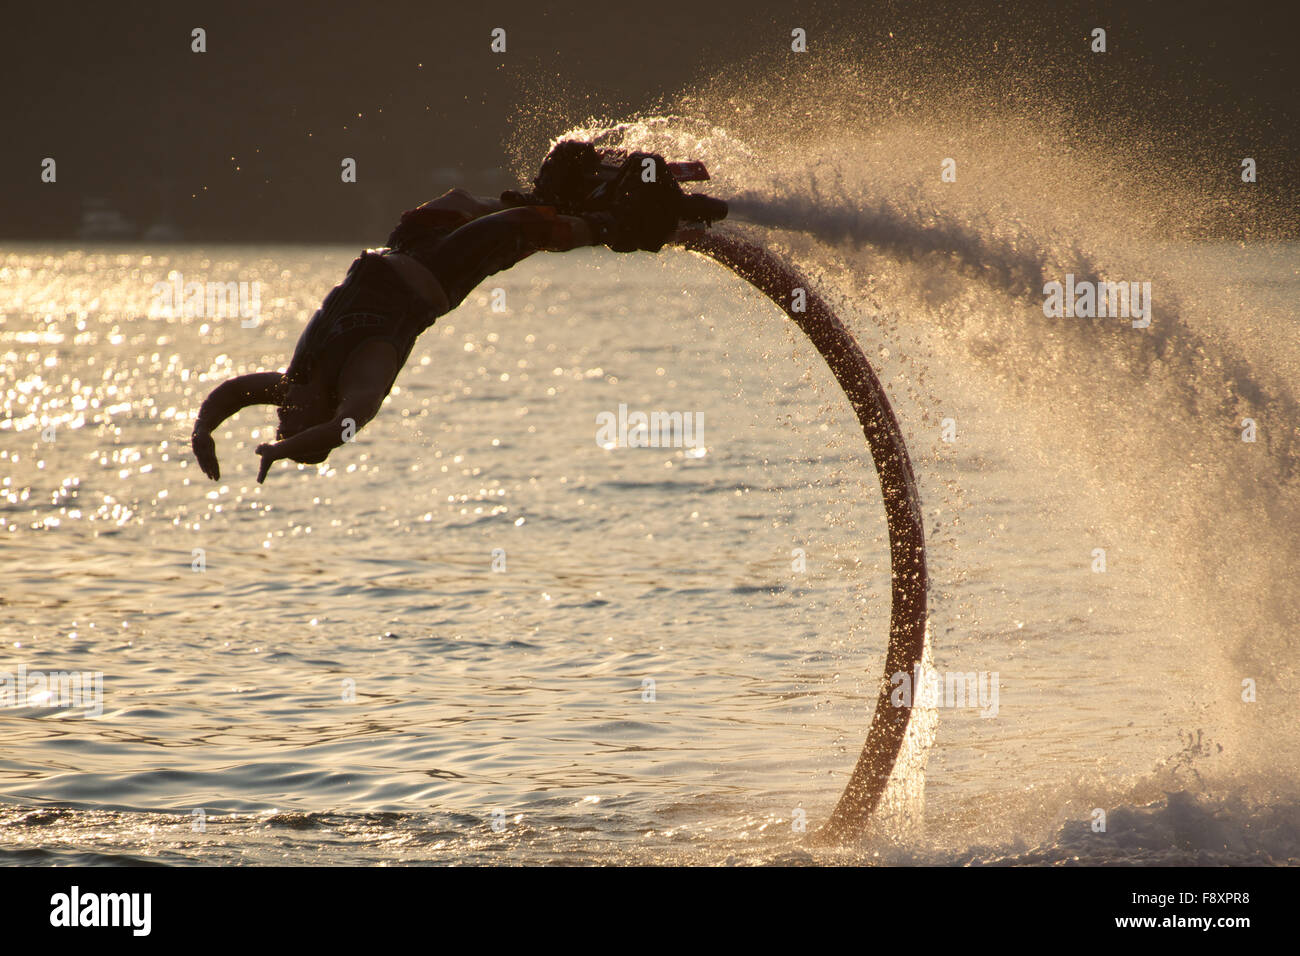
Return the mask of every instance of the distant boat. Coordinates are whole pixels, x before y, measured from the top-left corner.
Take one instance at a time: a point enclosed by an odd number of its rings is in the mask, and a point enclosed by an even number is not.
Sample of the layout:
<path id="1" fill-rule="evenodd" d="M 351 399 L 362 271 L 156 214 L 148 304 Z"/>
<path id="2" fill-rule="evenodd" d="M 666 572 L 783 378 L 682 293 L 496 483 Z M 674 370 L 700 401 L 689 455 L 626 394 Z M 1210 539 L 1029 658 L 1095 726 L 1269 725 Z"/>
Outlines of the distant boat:
<path id="1" fill-rule="evenodd" d="M 143 233 L 142 240 L 146 242 L 157 243 L 165 243 L 178 242 L 183 239 L 182 231 L 175 223 L 167 219 L 163 219 L 154 223 Z"/>
<path id="2" fill-rule="evenodd" d="M 81 222 L 77 231 L 77 237 L 82 240 L 118 240 L 131 239 L 138 236 L 138 229 L 129 219 L 103 199 L 87 199 L 84 204 Z"/>

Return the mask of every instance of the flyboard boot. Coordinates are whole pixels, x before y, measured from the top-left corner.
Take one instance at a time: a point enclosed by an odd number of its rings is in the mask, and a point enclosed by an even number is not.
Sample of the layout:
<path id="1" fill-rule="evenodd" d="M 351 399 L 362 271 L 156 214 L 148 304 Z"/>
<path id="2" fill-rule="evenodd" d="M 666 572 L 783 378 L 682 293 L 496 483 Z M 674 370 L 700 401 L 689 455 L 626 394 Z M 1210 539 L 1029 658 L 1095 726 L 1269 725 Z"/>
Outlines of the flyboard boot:
<path id="1" fill-rule="evenodd" d="M 727 203 L 701 194 L 686 194 L 679 183 L 709 180 L 709 175 L 703 164 L 695 161 L 669 163 L 660 154 L 596 149 L 590 142 L 567 140 L 556 144 L 546 158 L 529 192 L 505 191 L 500 198 L 509 205 L 548 205 L 562 214 L 578 216 L 588 223 L 597 241 L 618 252 L 659 251 L 683 223 L 709 224 L 727 216 Z"/>

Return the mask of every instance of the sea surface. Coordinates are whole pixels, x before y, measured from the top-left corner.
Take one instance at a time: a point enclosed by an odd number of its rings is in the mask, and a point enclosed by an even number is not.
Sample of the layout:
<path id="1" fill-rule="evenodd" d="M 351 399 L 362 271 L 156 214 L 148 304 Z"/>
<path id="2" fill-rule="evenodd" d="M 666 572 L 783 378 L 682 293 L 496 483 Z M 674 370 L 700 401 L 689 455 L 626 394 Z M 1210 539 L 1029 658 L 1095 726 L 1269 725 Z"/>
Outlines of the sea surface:
<path id="1" fill-rule="evenodd" d="M 218 429 L 221 481 L 204 479 L 187 444 L 201 398 L 227 376 L 285 366 L 300 330 L 358 250 L 333 246 L 6 245 L 0 252 L 0 672 L 99 674 L 103 697 L 74 705 L 35 691 L 0 707 L 0 864 L 1295 863 L 1300 847 L 1296 776 L 1295 639 L 1234 549 L 1284 560 L 1293 533 L 1196 484 L 1198 452 L 1185 463 L 1151 422 L 1203 423 L 1218 412 L 1170 402 L 1151 366 L 1139 382 L 1067 358 L 1087 337 L 1029 306 L 986 303 L 915 258 L 889 262 L 841 236 L 836 269 L 813 277 L 837 301 L 894 399 L 922 486 L 932 574 L 931 656 L 937 672 L 993 680 L 996 703 L 931 706 L 874 831 L 852 847 L 820 848 L 808 839 L 838 798 L 866 734 L 882 666 L 889 611 L 889 562 L 879 487 L 858 425 L 824 364 L 779 311 L 716 265 L 679 251 L 621 256 L 601 250 L 539 255 L 490 281 L 423 335 L 379 416 L 321 467 L 280 463 L 260 486 L 253 447 L 273 437 L 273 410 L 249 407 Z M 1254 324 L 1286 334 L 1258 351 L 1260 392 L 1293 361 L 1300 247 L 1186 243 L 1169 254 L 1170 274 L 1229 275 Z M 599 417 L 620 410 L 694 415 L 693 447 L 625 447 L 600 438 Z M 168 312 L 161 288 L 179 281 L 257 283 L 257 314 Z M 1239 441 L 1233 416 L 1212 425 L 1225 451 L 1268 456 L 1270 508 L 1290 473 L 1290 447 Z M 806 231 L 783 248 L 808 268 L 827 238 Z M 1216 521 L 1224 542 L 1198 540 L 1173 515 Z M 1040 377 L 1015 381 L 998 355 L 1036 364 Z M 1252 355 L 1233 346 L 1227 321 L 1215 356 Z M 1294 592 L 1293 565 L 1279 564 L 1277 591 Z M 928 269 L 913 301 L 891 294 Z M 1216 562 L 1191 562 L 1189 551 L 1218 547 Z M 1184 302 L 1214 298 L 1177 287 Z"/>

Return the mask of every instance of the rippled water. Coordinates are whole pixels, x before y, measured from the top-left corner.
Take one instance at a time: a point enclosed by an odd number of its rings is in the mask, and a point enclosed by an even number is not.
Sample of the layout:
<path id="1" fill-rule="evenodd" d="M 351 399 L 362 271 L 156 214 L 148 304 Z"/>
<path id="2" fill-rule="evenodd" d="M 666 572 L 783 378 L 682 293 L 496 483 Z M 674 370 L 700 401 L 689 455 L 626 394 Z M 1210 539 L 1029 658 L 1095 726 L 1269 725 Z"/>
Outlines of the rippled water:
<path id="1" fill-rule="evenodd" d="M 813 850 L 796 823 L 824 821 L 862 744 L 883 657 L 890 594 L 883 510 L 860 430 L 827 370 L 781 315 L 733 278 L 681 252 L 623 257 L 590 251 L 537 257 L 488 283 L 505 289 L 506 311 L 492 311 L 487 286 L 424 335 L 380 416 L 321 468 L 280 464 L 260 487 L 252 448 L 274 431 L 269 408 L 246 409 L 217 432 L 223 480 L 207 482 L 187 451 L 192 418 L 205 391 L 233 373 L 284 366 L 304 322 L 350 262 L 354 249 L 292 247 L 175 248 L 10 246 L 0 268 L 1 526 L 5 564 L 0 670 L 103 672 L 102 714 L 34 699 L 0 710 L 0 862 L 671 862 L 871 860 L 884 862 L 1286 860 L 1300 843 L 1293 798 L 1204 783 L 1219 754 L 1193 686 L 1201 672 L 1169 646 L 1159 584 L 1140 572 L 1161 542 L 1134 542 L 1110 557 L 1138 573 L 1092 575 L 1089 554 L 1106 522 L 1000 395 L 938 362 L 901 365 L 865 300 L 846 313 L 895 395 L 921 479 L 935 575 L 934 659 L 940 670 L 1000 672 L 998 715 L 943 709 L 924 773 L 917 758 L 876 834 L 847 851 Z M 153 286 L 175 271 L 192 280 L 259 282 L 261 322 L 247 329 L 236 316 L 158 316 Z M 596 442 L 596 416 L 619 408 L 703 413 L 703 448 L 604 448 Z M 1296 277 L 1294 252 L 1243 280 L 1271 290 Z M 957 407 L 961 441 L 943 443 L 938 420 Z M 1110 809 L 1109 835 L 1098 841 L 1089 826 L 1093 807 Z"/>

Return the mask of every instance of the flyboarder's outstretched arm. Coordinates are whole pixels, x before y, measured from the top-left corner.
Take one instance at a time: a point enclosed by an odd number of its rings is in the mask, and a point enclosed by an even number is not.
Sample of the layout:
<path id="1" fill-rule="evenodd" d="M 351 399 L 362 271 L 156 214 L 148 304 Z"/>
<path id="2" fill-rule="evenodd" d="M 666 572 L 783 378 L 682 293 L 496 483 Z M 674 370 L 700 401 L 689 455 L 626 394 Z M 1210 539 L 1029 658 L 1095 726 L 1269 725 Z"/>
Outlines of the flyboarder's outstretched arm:
<path id="1" fill-rule="evenodd" d="M 283 398 L 283 375 L 279 372 L 259 372 L 242 375 L 222 383 L 209 394 L 202 404 L 195 421 L 192 442 L 196 457 L 205 475 L 213 480 L 219 479 L 220 471 L 212 433 L 220 424 L 240 410 L 253 404 L 278 404 Z"/>

